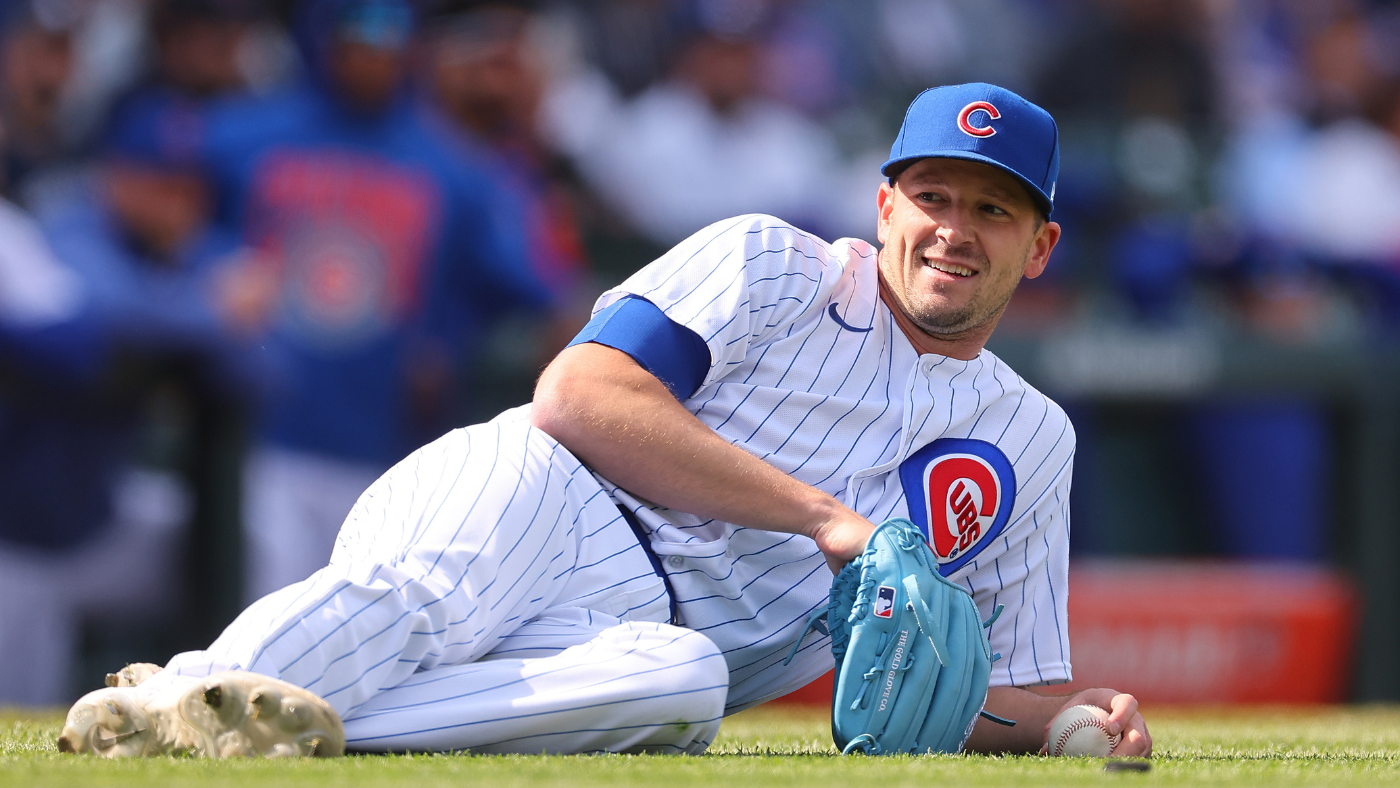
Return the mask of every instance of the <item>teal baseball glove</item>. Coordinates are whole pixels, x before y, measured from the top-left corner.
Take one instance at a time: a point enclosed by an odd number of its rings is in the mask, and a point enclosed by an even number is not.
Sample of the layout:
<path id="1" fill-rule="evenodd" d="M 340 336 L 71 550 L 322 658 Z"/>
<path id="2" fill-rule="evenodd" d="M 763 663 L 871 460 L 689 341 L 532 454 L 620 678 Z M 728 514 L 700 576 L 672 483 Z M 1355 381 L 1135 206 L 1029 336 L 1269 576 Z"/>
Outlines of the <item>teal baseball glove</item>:
<path id="1" fill-rule="evenodd" d="M 832 720 L 833 737 L 843 753 L 887 754 L 961 751 L 980 714 L 1002 724 L 1015 724 L 983 712 L 993 656 L 986 631 L 1002 610 L 1000 606 L 984 624 L 968 591 L 941 576 L 925 538 L 909 520 L 892 519 L 875 528 L 863 553 L 843 568 L 834 580 L 827 608 L 814 615 L 807 627 L 829 632 L 836 666 Z"/>

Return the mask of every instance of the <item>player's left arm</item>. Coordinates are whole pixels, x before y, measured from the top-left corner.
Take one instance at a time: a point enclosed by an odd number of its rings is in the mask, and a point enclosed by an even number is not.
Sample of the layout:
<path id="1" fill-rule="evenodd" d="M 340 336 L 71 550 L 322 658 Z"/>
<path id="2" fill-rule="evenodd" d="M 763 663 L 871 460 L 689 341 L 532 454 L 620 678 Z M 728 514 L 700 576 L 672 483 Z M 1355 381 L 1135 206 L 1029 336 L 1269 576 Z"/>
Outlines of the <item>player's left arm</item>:
<path id="1" fill-rule="evenodd" d="M 1043 751 L 1051 720 L 1065 709 L 1082 704 L 1097 706 L 1110 712 L 1109 727 L 1111 735 L 1123 734 L 1111 757 L 1145 757 L 1151 755 L 1152 741 L 1135 696 L 1104 688 L 1094 688 L 1070 695 L 1051 695 L 1016 687 L 994 687 L 989 690 L 985 711 L 1000 717 L 1016 721 L 1016 726 L 1008 727 L 983 718 L 979 719 L 966 745 L 966 751 L 986 753 L 1033 753 Z"/>

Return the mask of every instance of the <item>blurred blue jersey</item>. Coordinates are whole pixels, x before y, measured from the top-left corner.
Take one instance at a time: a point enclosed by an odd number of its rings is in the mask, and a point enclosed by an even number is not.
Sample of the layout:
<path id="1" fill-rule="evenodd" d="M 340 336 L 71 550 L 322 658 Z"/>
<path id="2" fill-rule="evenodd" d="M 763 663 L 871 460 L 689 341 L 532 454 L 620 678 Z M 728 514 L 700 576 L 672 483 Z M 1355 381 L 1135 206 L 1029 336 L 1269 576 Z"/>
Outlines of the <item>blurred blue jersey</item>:
<path id="1" fill-rule="evenodd" d="M 389 465 L 427 436 L 413 433 L 409 381 L 413 365 L 430 356 L 459 361 L 487 323 L 508 309 L 549 307 L 551 299 L 527 266 L 522 209 L 510 191 L 498 187 L 480 156 L 406 96 L 375 116 L 353 113 L 310 84 L 271 98 L 238 100 L 218 106 L 208 117 L 205 158 L 217 189 L 220 220 L 240 231 L 278 287 L 266 334 L 255 346 L 270 382 L 262 436 L 276 445 L 347 459 Z"/>
<path id="2" fill-rule="evenodd" d="M 215 231 L 196 235 L 169 260 L 157 264 L 132 247 L 121 226 L 105 207 L 95 180 L 41 207 L 39 222 L 55 263 L 76 287 L 77 295 L 66 309 L 24 323 L 0 319 L 0 438 L 0 499 L 7 501 L 0 513 L 0 541 L 55 550 L 70 549 L 109 525 L 114 481 L 130 460 L 143 417 L 142 388 L 129 379 L 133 369 L 159 359 L 180 358 L 206 361 L 205 370 L 227 381 L 230 368 L 221 364 L 222 333 L 208 299 L 208 274 L 235 246 L 234 239 Z"/>

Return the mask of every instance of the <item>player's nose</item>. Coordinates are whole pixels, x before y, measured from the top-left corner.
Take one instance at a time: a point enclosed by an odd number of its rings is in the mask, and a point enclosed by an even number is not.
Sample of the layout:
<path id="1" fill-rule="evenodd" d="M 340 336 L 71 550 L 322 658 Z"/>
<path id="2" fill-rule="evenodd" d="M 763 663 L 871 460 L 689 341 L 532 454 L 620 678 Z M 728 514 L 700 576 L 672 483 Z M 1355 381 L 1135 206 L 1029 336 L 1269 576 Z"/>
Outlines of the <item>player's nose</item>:
<path id="1" fill-rule="evenodd" d="M 952 210 L 941 213 L 934 231 L 935 236 L 944 244 L 951 247 L 956 247 L 971 243 L 974 237 L 971 231 L 969 221 L 962 211 Z"/>

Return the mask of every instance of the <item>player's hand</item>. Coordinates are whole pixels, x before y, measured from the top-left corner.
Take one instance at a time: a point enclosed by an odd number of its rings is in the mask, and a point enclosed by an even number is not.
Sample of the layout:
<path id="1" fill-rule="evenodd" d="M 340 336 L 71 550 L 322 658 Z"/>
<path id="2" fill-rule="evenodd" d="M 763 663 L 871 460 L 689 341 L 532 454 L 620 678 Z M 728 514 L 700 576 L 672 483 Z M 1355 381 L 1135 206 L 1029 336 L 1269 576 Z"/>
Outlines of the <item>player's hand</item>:
<path id="1" fill-rule="evenodd" d="M 826 557 L 829 566 L 834 574 L 838 573 L 843 566 L 862 552 L 875 528 L 874 524 L 844 507 L 840 507 L 841 511 L 815 528 L 811 535 Z"/>
<path id="2" fill-rule="evenodd" d="M 213 306 L 228 328 L 241 336 L 255 336 L 265 331 L 270 321 L 272 312 L 280 296 L 281 281 L 275 267 L 252 251 L 241 250 L 223 261 L 216 270 L 211 284 Z"/>
<path id="3" fill-rule="evenodd" d="M 1082 704 L 1096 706 L 1109 712 L 1109 732 L 1113 735 L 1123 734 L 1119 744 L 1112 750 L 1109 757 L 1147 757 L 1151 755 L 1152 741 L 1144 719 L 1138 710 L 1138 702 L 1134 696 L 1103 687 L 1083 691 L 1070 697 L 1067 701 L 1051 718 L 1052 719 L 1071 707 Z M 1042 734 L 1043 740 L 1048 736 L 1050 723 L 1047 723 Z"/>

